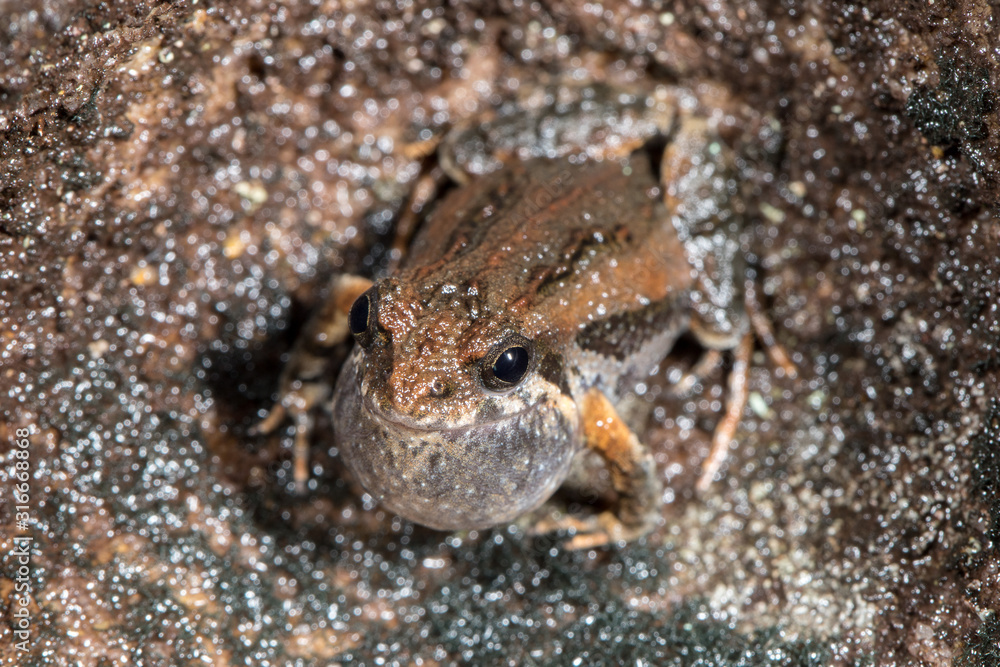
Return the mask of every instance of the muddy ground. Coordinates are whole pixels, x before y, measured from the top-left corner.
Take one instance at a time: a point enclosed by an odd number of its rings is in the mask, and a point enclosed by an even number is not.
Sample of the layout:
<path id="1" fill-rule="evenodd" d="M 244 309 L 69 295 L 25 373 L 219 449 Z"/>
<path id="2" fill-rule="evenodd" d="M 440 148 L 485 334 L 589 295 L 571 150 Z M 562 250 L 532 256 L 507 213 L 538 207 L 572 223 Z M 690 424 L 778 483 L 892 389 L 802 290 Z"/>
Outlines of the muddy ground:
<path id="1" fill-rule="evenodd" d="M 638 8 L 631 3 L 509 2 L 443 6 L 419 2 L 1 2 L 0 10 L 0 449 L 6 460 L 0 471 L 0 660 L 19 665 L 547 664 L 807 665 L 994 665 L 1000 663 L 1000 404 L 996 399 L 1000 356 L 998 179 L 1000 50 L 997 7 L 966 0 L 933 3 L 677 2 Z M 570 553 L 514 527 L 449 536 L 411 525 L 373 507 L 347 482 L 330 441 L 316 438 L 310 490 L 298 495 L 292 483 L 289 432 L 265 438 L 249 432 L 273 396 L 282 359 L 329 276 L 344 270 L 373 276 L 386 265 L 394 225 L 427 159 L 414 149 L 541 77 L 568 71 L 653 84 L 720 85 L 779 128 L 777 150 L 762 151 L 743 136 L 753 229 L 747 248 L 767 313 L 801 373 L 790 379 L 757 353 L 747 412 L 722 478 L 704 495 L 693 489 L 725 388 L 721 375 L 709 377 L 692 400 L 672 399 L 664 377 L 650 383 L 654 420 L 645 435 L 668 482 L 663 526 L 638 545 Z M 19 460 L 28 460 L 31 479 L 23 531 L 11 501 Z M 13 537 L 32 537 L 30 562 L 21 570 Z M 21 593 L 28 592 L 26 635 L 17 636 Z"/>

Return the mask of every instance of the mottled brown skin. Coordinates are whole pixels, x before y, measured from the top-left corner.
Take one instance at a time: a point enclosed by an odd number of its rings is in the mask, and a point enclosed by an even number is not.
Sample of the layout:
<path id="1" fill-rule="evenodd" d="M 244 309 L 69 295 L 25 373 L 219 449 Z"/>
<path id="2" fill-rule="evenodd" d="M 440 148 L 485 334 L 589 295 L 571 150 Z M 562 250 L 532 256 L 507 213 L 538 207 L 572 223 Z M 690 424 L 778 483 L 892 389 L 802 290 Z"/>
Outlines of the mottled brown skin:
<path id="1" fill-rule="evenodd" d="M 538 529 L 572 528 L 578 533 L 568 546 L 577 548 L 630 540 L 651 530 L 658 516 L 661 484 L 650 454 L 617 413 L 616 406 L 670 350 L 679 334 L 690 329 L 711 347 L 731 348 L 746 330 L 745 319 L 732 300 L 738 291 L 692 269 L 691 259 L 731 277 L 735 225 L 725 220 L 724 186 L 703 125 L 697 121 L 675 130 L 682 152 L 667 150 L 661 169 L 668 175 L 687 159 L 696 163 L 695 178 L 678 188 L 666 184 L 668 209 L 646 155 L 640 152 L 623 161 L 534 160 L 514 162 L 449 194 L 418 234 L 402 267 L 364 292 L 366 320 L 355 334 L 358 344 L 340 374 L 332 400 L 335 434 L 343 459 L 363 487 L 386 507 L 413 521 L 439 529 L 477 528 L 510 521 L 540 506 L 564 482 L 574 458 L 587 448 L 605 460 L 618 501 L 612 510 L 595 517 L 540 521 Z M 286 374 L 281 405 L 298 414 L 325 399 L 317 361 L 306 360 L 318 346 L 301 344 Z M 514 345 L 531 352 L 524 376 L 510 386 L 497 387 L 490 377 L 493 361 Z M 343 307 L 366 283 L 340 281 L 324 319 L 340 318 L 338 327 L 310 326 L 331 342 L 333 329 L 346 334 Z M 688 191 L 717 198 L 695 204 L 684 198 Z M 278 408 L 264 425 L 268 429 L 281 419 Z"/>
<path id="2" fill-rule="evenodd" d="M 463 332 L 455 353 L 468 362 L 483 356 L 503 328 L 511 328 L 564 356 L 577 337 L 606 323 L 654 311 L 667 303 L 667 318 L 675 317 L 694 282 L 685 251 L 656 196 L 657 186 L 646 157 L 638 156 L 626 165 L 610 161 L 572 165 L 563 160 L 517 163 L 448 198 L 414 242 L 411 255 L 397 275 L 384 281 L 395 290 L 412 290 L 401 307 L 414 315 L 418 303 L 424 320 L 404 333 L 414 342 L 444 344 L 442 336 Z M 415 364 L 416 375 L 425 376 L 426 361 Z M 402 317 L 390 317 L 389 327 Z M 622 334 L 618 326 L 609 335 Z M 448 294 L 449 285 L 458 290 Z"/>

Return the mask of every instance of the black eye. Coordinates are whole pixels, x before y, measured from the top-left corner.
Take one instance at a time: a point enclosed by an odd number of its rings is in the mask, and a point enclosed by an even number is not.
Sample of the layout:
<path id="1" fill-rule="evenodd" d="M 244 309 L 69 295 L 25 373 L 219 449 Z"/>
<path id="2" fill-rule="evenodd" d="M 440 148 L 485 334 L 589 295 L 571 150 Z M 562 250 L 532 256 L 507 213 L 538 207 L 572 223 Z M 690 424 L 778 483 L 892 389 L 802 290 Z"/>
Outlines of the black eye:
<path id="1" fill-rule="evenodd" d="M 519 335 L 511 339 L 506 340 L 503 345 L 499 346 L 498 351 L 487 356 L 483 364 L 482 379 L 487 388 L 497 391 L 505 390 L 514 386 L 521 382 L 526 375 L 531 365 L 531 342 Z"/>
<path id="2" fill-rule="evenodd" d="M 494 363 L 491 370 L 497 379 L 510 384 L 516 384 L 522 379 L 527 370 L 530 357 L 527 348 L 516 346 L 508 349 L 501 353 Z"/>
<path id="3" fill-rule="evenodd" d="M 357 336 L 364 334 L 368 328 L 370 309 L 370 299 L 367 293 L 357 298 L 350 309 L 349 316 L 349 326 L 351 333 Z"/>

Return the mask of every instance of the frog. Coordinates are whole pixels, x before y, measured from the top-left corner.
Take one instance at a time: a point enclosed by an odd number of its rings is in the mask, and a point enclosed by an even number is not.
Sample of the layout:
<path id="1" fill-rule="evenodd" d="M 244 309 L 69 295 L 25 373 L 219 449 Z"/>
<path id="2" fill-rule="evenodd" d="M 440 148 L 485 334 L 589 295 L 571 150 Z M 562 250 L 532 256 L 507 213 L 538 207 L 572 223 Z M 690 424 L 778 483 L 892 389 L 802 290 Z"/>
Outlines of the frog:
<path id="1" fill-rule="evenodd" d="M 569 550 L 628 543 L 650 533 L 660 521 L 663 484 L 650 448 L 639 439 L 626 409 L 636 387 L 670 353 L 679 337 L 689 333 L 708 351 L 733 351 L 744 377 L 753 338 L 743 296 L 742 217 L 733 205 L 733 154 L 687 91 L 627 94 L 597 85 L 558 88 L 539 102 L 497 110 L 489 120 L 458 128 L 436 148 L 441 166 L 457 186 L 443 196 L 407 243 L 404 257 L 390 273 L 375 280 L 352 275 L 335 276 L 323 303 L 304 329 L 283 372 L 277 401 L 260 424 L 259 431 L 269 433 L 290 416 L 296 428 L 295 477 L 304 480 L 314 408 L 320 406 L 331 414 L 334 442 L 351 475 L 381 506 L 415 523 L 445 531 L 482 529 L 534 516 L 532 534 L 569 531 Z M 587 455 L 604 465 L 615 497 L 610 508 L 587 515 L 546 514 L 543 507 Z M 333 383 L 328 366 L 332 350 L 353 338 L 354 345 Z M 732 433 L 717 439 L 701 481 L 714 477 Z M 733 431 L 743 408 L 738 399 L 724 421 Z"/>

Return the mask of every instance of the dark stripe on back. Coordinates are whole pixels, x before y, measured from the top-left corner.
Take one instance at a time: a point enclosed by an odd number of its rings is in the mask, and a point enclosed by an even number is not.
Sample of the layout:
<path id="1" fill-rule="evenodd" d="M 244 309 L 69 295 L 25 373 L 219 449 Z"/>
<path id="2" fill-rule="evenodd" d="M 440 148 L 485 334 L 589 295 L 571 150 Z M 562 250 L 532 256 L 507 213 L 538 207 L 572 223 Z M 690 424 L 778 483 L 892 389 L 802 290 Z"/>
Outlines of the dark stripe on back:
<path id="1" fill-rule="evenodd" d="M 687 297 L 680 293 L 675 293 L 662 300 L 637 309 L 620 312 L 603 319 L 589 323 L 577 335 L 575 341 L 580 348 L 622 361 L 639 351 L 643 345 L 656 335 L 665 331 L 683 328 L 688 311 Z"/>

